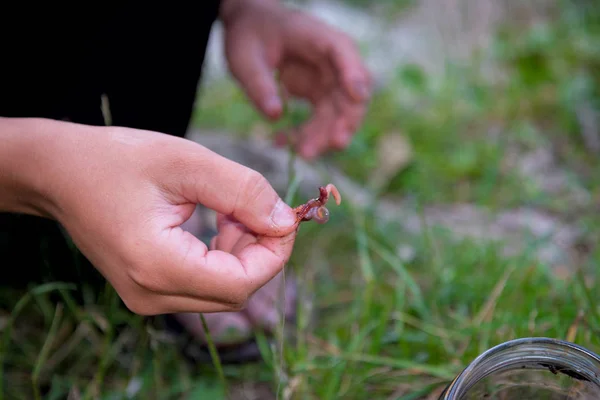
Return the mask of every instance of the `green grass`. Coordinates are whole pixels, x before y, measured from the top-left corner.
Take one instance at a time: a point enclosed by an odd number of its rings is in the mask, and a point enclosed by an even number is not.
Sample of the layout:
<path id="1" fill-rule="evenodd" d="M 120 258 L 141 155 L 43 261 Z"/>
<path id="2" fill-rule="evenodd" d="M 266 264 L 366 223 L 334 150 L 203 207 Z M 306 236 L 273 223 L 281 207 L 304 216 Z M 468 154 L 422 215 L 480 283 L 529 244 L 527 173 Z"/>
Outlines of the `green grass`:
<path id="1" fill-rule="evenodd" d="M 410 164 L 390 177 L 380 195 L 392 198 L 411 198 L 419 205 L 469 203 L 496 210 L 527 205 L 562 216 L 585 231 L 584 247 L 570 277 L 559 275 L 533 257 L 537 244 L 532 240 L 519 255 L 503 256 L 501 244 L 460 239 L 440 227 L 429 226 L 416 237 L 395 224 L 377 221 L 370 210 L 352 210 L 346 205 L 332 209 L 332 219 L 326 226 L 304 225 L 287 272 L 296 274 L 313 308 L 311 312 L 301 305 L 299 322 L 282 347 L 263 345 L 266 361 L 258 365 L 222 366 L 231 394 L 244 383 L 292 392 L 297 399 L 424 399 L 438 392 L 480 353 L 501 342 L 524 336 L 544 336 L 570 340 L 600 354 L 600 260 L 598 202 L 600 194 L 600 161 L 585 145 L 575 115 L 575 104 L 600 102 L 600 53 L 591 43 L 599 43 L 600 24 L 595 21 L 588 10 L 587 21 L 566 12 L 553 26 L 522 32 L 501 33 L 493 49 L 497 62 L 509 71 L 507 80 L 494 84 L 485 81 L 476 66 L 449 69 L 446 78 L 437 85 L 416 66 L 399 67 L 396 77 L 374 96 L 367 118 L 348 151 L 331 157 L 330 161 L 366 188 L 379 161 L 375 145 L 388 132 L 400 132 L 410 140 L 414 154 Z M 73 299 L 73 288 L 50 283 L 25 293 L 3 287 L 0 293 L 4 398 L 29 399 L 42 392 L 49 399 L 65 398 L 70 390 L 88 398 L 125 399 L 126 387 L 138 386 L 137 398 L 215 399 L 224 392 L 214 367 L 187 365 L 168 338 L 144 319 L 128 313 L 110 287 L 80 305 Z M 215 128 L 241 135 L 268 134 L 270 129 L 233 84 L 226 80 L 204 88 L 194 124 L 204 128 Z M 566 197 L 551 196 L 518 174 L 514 165 L 505 162 L 510 151 L 524 152 L 549 145 L 557 156 L 561 167 L 572 174 L 572 182 L 587 189 L 595 199 L 589 206 L 574 210 Z M 405 262 L 396 253 L 402 243 L 415 248 L 415 257 Z M 292 108 L 288 123 L 301 121 L 307 110 Z"/>

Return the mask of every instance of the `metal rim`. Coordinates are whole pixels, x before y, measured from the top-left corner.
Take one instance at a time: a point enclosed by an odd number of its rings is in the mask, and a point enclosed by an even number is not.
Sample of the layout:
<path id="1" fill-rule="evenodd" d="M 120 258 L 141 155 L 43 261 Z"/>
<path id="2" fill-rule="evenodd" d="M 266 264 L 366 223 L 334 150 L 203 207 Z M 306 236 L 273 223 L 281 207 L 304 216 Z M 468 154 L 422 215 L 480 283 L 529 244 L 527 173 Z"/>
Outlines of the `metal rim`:
<path id="1" fill-rule="evenodd" d="M 509 349 L 525 345 L 552 345 L 561 348 L 569 349 L 593 362 L 600 364 L 600 356 L 586 348 L 570 342 L 546 337 L 530 337 L 511 340 L 497 345 L 489 349 L 482 353 L 471 362 L 446 388 L 442 394 L 439 400 L 454 400 L 457 393 L 465 379 L 467 377 L 486 360 L 498 353 L 503 352 Z M 485 378 L 495 371 L 490 372 L 482 376 L 481 379 Z"/>

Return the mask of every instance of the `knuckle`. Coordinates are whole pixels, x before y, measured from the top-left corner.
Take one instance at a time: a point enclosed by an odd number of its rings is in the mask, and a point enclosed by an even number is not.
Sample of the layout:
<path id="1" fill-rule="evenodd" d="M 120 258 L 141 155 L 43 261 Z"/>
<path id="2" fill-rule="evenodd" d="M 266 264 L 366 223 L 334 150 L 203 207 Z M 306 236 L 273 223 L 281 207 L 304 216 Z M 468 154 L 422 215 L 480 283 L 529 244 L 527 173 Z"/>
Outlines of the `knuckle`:
<path id="1" fill-rule="evenodd" d="M 244 179 L 244 183 L 240 187 L 240 193 L 238 196 L 239 201 L 238 206 L 243 207 L 248 204 L 254 204 L 258 200 L 260 200 L 263 195 L 270 190 L 271 186 L 264 176 L 255 170 L 249 170 Z"/>
<path id="2" fill-rule="evenodd" d="M 335 40 L 331 40 L 330 37 L 323 37 L 315 40 L 314 45 L 317 54 L 319 54 L 326 57 L 331 54 L 331 52 L 335 50 L 336 46 L 335 44 Z"/>
<path id="3" fill-rule="evenodd" d="M 229 297 L 227 300 L 228 305 L 237 311 L 241 311 L 245 308 L 248 301 L 252 294 L 254 293 L 255 289 L 251 283 L 246 277 L 243 277 L 237 284 L 234 290 L 231 290 Z M 244 283 L 240 284 L 240 281 Z"/>
<path id="4" fill-rule="evenodd" d="M 238 311 L 240 311 L 244 309 L 248 300 L 250 296 L 250 291 L 245 287 L 239 290 L 234 294 L 230 300 L 231 302 L 231 306 Z"/>
<path id="5" fill-rule="evenodd" d="M 144 316 L 152 316 L 156 315 L 161 314 L 161 310 L 152 302 L 143 296 L 130 295 L 128 296 L 122 296 L 123 303 L 124 303 L 128 310 L 137 315 Z"/>
<path id="6" fill-rule="evenodd" d="M 128 276 L 133 283 L 144 290 L 151 292 L 161 292 L 163 289 L 163 282 L 158 273 L 156 268 L 150 263 L 139 264 L 132 264 L 127 271 Z"/>
<path id="7" fill-rule="evenodd" d="M 227 311 L 237 312 L 245 310 L 247 305 L 247 301 L 243 301 L 245 302 L 231 304 L 227 307 L 228 309 Z"/>

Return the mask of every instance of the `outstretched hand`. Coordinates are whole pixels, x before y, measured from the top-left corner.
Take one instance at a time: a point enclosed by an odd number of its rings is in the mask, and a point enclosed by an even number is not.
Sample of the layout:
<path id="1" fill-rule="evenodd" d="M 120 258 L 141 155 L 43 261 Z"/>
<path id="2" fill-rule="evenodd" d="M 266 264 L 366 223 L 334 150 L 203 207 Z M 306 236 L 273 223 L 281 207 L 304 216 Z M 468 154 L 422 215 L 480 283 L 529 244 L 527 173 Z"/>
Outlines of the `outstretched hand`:
<path id="1" fill-rule="evenodd" d="M 304 158 L 311 159 L 331 150 L 347 148 L 363 119 L 370 96 L 371 78 L 353 41 L 347 36 L 315 18 L 270 1 L 248 0 L 236 2 L 223 16 L 226 42 L 226 54 L 231 72 L 257 108 L 270 119 L 278 119 L 282 112 L 282 99 L 279 94 L 274 72 L 278 72 L 287 95 L 298 97 L 309 101 L 313 108 L 312 118 L 294 131 L 293 139 L 296 151 Z M 275 142 L 280 145 L 285 144 L 287 135 L 280 133 Z"/>

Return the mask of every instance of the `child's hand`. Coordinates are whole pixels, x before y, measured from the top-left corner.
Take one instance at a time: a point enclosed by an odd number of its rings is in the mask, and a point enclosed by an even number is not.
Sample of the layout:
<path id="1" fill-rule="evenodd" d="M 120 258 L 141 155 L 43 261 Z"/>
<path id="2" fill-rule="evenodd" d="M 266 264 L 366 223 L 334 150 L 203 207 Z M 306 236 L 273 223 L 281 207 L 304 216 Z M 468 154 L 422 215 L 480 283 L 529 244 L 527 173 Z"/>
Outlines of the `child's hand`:
<path id="1" fill-rule="evenodd" d="M 0 182 L 19 182 L 4 185 L 5 189 L 15 191 L 15 196 L 5 196 L 11 209 L 28 209 L 44 209 L 41 213 L 57 220 L 65 227 L 80 250 L 111 283 L 130 310 L 147 315 L 182 312 L 213 312 L 241 309 L 251 295 L 280 272 L 291 253 L 295 239 L 296 217 L 291 208 L 284 203 L 264 177 L 252 170 L 220 156 L 193 142 L 158 133 L 117 127 L 94 127 L 53 121 L 26 120 L 21 130 L 35 131 L 38 126 L 46 126 L 42 135 L 28 135 L 29 145 L 19 147 L 28 156 L 26 164 L 15 158 L 11 165 L 17 173 L 0 174 Z M 209 252 L 206 245 L 179 226 L 191 216 L 198 202 L 237 221 L 245 227 L 244 241 L 239 243 L 237 231 L 222 226 L 215 241 L 221 244 Z M 220 251 L 224 244 L 232 251 Z M 18 142 L 27 136 L 15 135 Z"/>
<path id="2" fill-rule="evenodd" d="M 313 17 L 287 8 L 270 0 L 226 0 L 222 14 L 226 38 L 226 54 L 231 71 L 258 109 L 268 117 L 275 119 L 281 116 L 282 106 L 273 72 L 278 71 L 287 94 L 308 100 L 313 106 L 312 118 L 298 129 L 294 138 L 296 151 L 304 158 L 311 159 L 333 149 L 343 149 L 347 147 L 363 119 L 370 96 L 371 78 L 353 41 L 347 36 Z M 282 134 L 277 137 L 277 144 L 284 144 L 286 135 Z"/>

